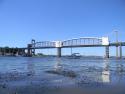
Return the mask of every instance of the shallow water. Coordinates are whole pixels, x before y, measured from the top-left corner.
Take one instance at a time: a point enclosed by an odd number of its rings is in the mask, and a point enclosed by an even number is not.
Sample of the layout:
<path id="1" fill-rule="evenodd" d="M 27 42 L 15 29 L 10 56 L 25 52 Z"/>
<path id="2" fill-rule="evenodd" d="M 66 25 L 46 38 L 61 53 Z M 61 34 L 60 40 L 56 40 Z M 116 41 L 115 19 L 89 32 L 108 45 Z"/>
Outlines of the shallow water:
<path id="1" fill-rule="evenodd" d="M 38 94 L 44 91 L 44 92 L 48 91 L 49 88 L 53 89 L 55 90 L 53 91 L 58 91 L 54 89 L 64 88 L 69 88 L 88 89 L 98 89 L 100 90 L 106 88 L 116 88 L 117 86 L 122 88 L 125 84 L 125 61 L 124 59 L 120 60 L 116 59 L 112 59 L 94 58 L 84 57 L 80 59 L 69 59 L 65 57 L 60 58 L 52 57 L 0 57 L 0 94 L 6 94 L 16 92 L 20 94 L 28 94 L 26 93 Z M 123 90 L 119 91 L 120 92 L 124 92 Z"/>

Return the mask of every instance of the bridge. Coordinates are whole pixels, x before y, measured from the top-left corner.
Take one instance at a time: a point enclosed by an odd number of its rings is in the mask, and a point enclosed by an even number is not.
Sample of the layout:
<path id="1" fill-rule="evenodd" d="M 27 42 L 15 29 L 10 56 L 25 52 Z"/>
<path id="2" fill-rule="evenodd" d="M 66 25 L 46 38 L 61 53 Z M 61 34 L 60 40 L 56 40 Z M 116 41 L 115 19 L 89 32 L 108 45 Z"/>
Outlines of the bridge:
<path id="1" fill-rule="evenodd" d="M 109 58 L 109 53 L 110 55 L 109 48 L 112 46 L 116 47 L 116 57 L 120 57 L 121 59 L 122 57 L 122 46 L 125 46 L 125 42 L 112 42 L 112 43 L 110 42 L 108 37 L 103 37 L 99 38 L 95 37 L 83 37 L 79 38 L 75 38 L 61 41 L 45 41 L 37 42 L 33 39 L 32 39 L 30 44 L 27 44 L 27 47 L 21 48 L 16 48 L 0 47 L 0 55 L 7 55 L 9 53 L 11 55 L 18 55 L 31 56 L 35 55 L 35 50 L 38 49 L 45 49 L 56 48 L 57 50 L 57 56 L 60 57 L 61 57 L 62 53 L 61 55 L 61 49 L 64 48 L 69 48 L 84 47 L 104 47 L 105 49 L 105 57 L 108 58 Z M 118 52 L 120 53 L 119 56 L 118 56 Z"/>
<path id="2" fill-rule="evenodd" d="M 35 42 L 35 40 L 32 40 L 31 45 L 32 50 L 33 48 L 37 49 L 52 48 L 56 48 L 61 47 L 61 48 L 76 47 L 85 47 L 96 46 L 100 46 L 109 45 L 108 38 L 106 37 L 101 38 L 89 37 L 88 38 L 87 37 L 83 38 L 76 38 L 68 40 L 60 41 L 49 41 Z"/>
<path id="3" fill-rule="evenodd" d="M 125 42 L 118 42 L 110 43 L 109 38 L 107 37 L 103 37 L 99 38 L 95 37 L 82 37 L 80 38 L 75 38 L 67 40 L 61 41 L 45 41 L 37 42 L 33 39 L 30 44 L 28 44 L 26 48 L 22 48 L 28 50 L 27 53 L 28 51 L 28 56 L 31 56 L 35 54 L 35 49 L 46 49 L 53 48 L 57 48 L 57 56 L 60 57 L 61 57 L 61 50 L 62 48 L 66 48 L 81 47 L 105 47 L 105 57 L 108 58 L 109 58 L 109 47 L 111 46 L 115 46 L 117 50 L 116 51 L 116 55 L 118 58 L 118 48 L 119 46 L 120 58 L 122 58 L 122 46 L 125 46 Z"/>

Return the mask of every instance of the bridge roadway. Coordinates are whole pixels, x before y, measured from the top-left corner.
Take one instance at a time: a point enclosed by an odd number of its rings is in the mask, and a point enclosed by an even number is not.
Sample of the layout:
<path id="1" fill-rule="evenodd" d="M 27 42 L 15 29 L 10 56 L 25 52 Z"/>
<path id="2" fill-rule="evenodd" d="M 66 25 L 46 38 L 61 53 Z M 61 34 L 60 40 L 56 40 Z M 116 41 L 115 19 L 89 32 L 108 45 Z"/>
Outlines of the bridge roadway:
<path id="1" fill-rule="evenodd" d="M 60 48 L 70 48 L 83 47 L 105 47 L 107 45 L 103 45 L 99 44 L 100 45 L 96 44 L 98 45 L 94 44 L 96 45 L 73 45 L 63 46 Z M 107 46 L 116 46 L 114 47 L 119 46 L 125 46 L 125 42 L 120 42 L 116 43 L 111 43 Z M 56 48 L 58 47 L 50 46 L 43 46 L 39 47 L 35 47 L 35 49 L 45 49 L 52 48 Z M 25 48 L 21 48 L 23 49 L 27 49 L 27 47 Z M 31 49 L 34 49 L 34 47 L 31 47 Z"/>
<path id="2" fill-rule="evenodd" d="M 117 42 L 119 43 L 114 42 L 113 43 L 109 43 L 109 46 L 125 46 L 125 42 Z"/>
<path id="3" fill-rule="evenodd" d="M 94 44 L 96 45 L 73 45 L 63 46 L 60 48 L 71 48 L 75 47 L 73 48 L 78 47 L 105 47 L 107 45 L 103 45 L 99 44 L 100 45 L 96 44 L 98 45 Z M 119 46 L 125 46 L 125 42 L 117 42 L 119 43 L 114 42 L 113 43 L 109 43 L 108 47 L 109 46 L 116 46 L 114 47 Z M 35 49 L 45 49 L 54 48 L 58 48 L 54 46 L 41 46 L 39 47 L 35 47 Z M 19 48 L 22 49 L 27 49 L 27 47 L 22 47 L 24 48 Z M 31 47 L 31 49 L 34 49 L 34 47 Z"/>

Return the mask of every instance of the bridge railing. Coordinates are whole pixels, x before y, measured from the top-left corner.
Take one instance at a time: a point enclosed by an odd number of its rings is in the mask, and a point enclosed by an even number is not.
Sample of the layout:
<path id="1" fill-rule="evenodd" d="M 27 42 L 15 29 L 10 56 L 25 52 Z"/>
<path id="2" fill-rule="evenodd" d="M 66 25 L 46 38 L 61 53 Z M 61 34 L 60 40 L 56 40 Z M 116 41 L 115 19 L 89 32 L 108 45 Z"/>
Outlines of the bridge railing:
<path id="1" fill-rule="evenodd" d="M 42 48 L 47 47 L 45 48 L 49 47 L 53 47 L 51 48 L 56 47 L 54 48 L 63 47 L 78 46 L 88 46 L 101 45 L 105 45 L 103 46 L 109 45 L 109 42 L 108 37 L 97 38 L 95 37 L 85 37 L 81 38 L 77 38 L 69 40 L 63 41 L 45 41 L 32 43 L 32 48 Z"/>
<path id="2" fill-rule="evenodd" d="M 100 38 L 78 38 L 80 39 L 75 39 L 67 40 L 62 42 L 63 46 L 70 46 L 83 45 L 101 45 L 102 43 L 102 39 Z"/>
<path id="3" fill-rule="evenodd" d="M 32 45 L 33 49 L 34 48 L 47 47 L 55 47 L 55 42 L 45 41 L 41 41 L 43 42 L 37 42 L 33 44 Z"/>

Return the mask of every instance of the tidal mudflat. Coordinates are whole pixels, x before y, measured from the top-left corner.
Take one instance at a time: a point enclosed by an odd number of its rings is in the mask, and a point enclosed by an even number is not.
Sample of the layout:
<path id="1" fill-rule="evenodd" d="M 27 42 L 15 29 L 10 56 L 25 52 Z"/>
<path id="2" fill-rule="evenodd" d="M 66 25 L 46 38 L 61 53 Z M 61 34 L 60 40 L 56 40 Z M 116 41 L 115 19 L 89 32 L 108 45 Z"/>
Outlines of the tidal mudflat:
<path id="1" fill-rule="evenodd" d="M 80 59 L 69 59 L 65 57 L 60 58 L 52 57 L 4 57 L 0 57 L 0 94 L 64 94 L 68 93 L 75 94 L 93 94 L 91 93 L 98 94 L 108 94 L 110 91 L 110 94 L 125 94 L 125 88 L 124 90 L 125 84 L 125 60 L 123 59 L 119 60 L 114 58 L 114 59 L 93 58 L 85 57 L 84 57 Z"/>

